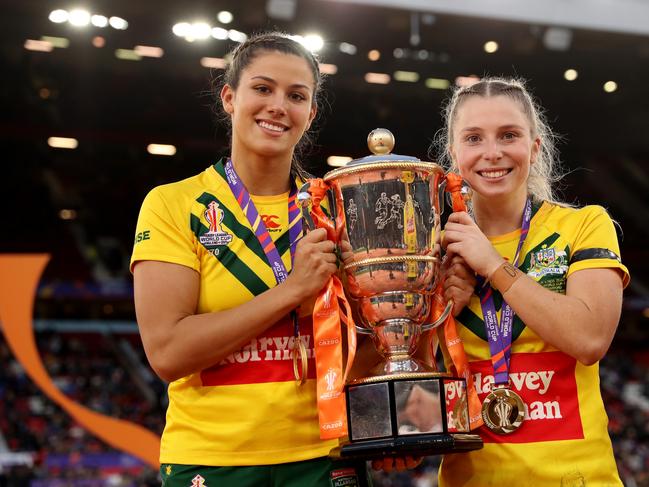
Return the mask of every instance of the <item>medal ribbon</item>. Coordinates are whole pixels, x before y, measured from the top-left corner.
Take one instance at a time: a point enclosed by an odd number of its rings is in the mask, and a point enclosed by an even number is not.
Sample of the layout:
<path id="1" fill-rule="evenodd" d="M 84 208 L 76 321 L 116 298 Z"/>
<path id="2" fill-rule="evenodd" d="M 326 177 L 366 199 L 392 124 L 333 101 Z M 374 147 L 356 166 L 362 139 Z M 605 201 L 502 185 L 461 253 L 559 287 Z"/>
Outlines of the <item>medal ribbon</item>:
<path id="1" fill-rule="evenodd" d="M 247 190 L 237 174 L 230 158 L 224 167 L 228 184 L 240 207 L 245 214 L 264 252 L 275 277 L 277 284 L 284 282 L 288 276 L 285 266 L 276 247 Z M 288 213 L 291 262 L 293 262 L 297 242 L 302 233 L 302 214 L 300 208 L 296 205 L 297 187 L 294 180 L 292 181 L 288 201 Z M 306 378 L 307 357 L 306 350 L 301 340 L 299 329 L 299 322 L 297 310 L 292 310 L 291 314 L 293 325 L 294 345 L 293 349 L 294 371 L 297 380 L 303 383 Z M 298 375 L 297 358 L 298 352 L 302 360 L 302 374 Z"/>
<path id="2" fill-rule="evenodd" d="M 476 389 L 462 341 L 457 331 L 457 324 L 451 312 L 443 324 L 445 344 L 456 374 L 466 380 L 470 429 L 474 430 L 482 425 L 481 404 Z M 462 179 L 458 174 L 450 173 L 446 175 L 446 191 L 450 194 L 452 202 L 452 208 L 454 212 L 467 211 L 466 204 L 461 194 Z M 432 311 L 433 321 L 442 314 L 446 306 L 443 297 L 443 281 L 438 284 L 433 296 Z"/>
<path id="3" fill-rule="evenodd" d="M 509 381 L 509 368 L 511 353 L 511 336 L 514 317 L 514 312 L 503 297 L 501 312 L 501 321 L 499 327 L 493 296 L 493 289 L 480 277 L 478 283 L 482 285 L 479 294 L 491 356 L 491 360 L 494 371 L 494 385 L 507 385 Z M 518 266 L 521 249 L 529 231 L 532 211 L 529 197 L 525 206 L 521 227 L 521 233 L 513 263 L 514 267 Z"/>
<path id="4" fill-rule="evenodd" d="M 341 281 L 336 275 L 332 275 L 328 282 L 318 295 L 315 302 L 313 315 L 314 343 L 316 360 L 317 399 L 321 439 L 335 439 L 347 435 L 347 422 L 345 400 L 343 389 L 356 352 L 356 330 L 349 303 L 346 299 Z M 320 203 L 329 188 L 323 180 L 311 179 L 309 191 L 312 198 L 312 206 L 311 215 L 317 228 L 326 228 L 328 239 L 338 243 L 344 224 L 340 207 L 337 212 L 338 217 L 335 223 L 326 216 L 320 207 Z M 347 328 L 347 339 L 348 345 L 346 366 L 344 372 L 342 366 L 342 346 L 341 319 Z"/>
<path id="5" fill-rule="evenodd" d="M 238 176 L 231 160 L 228 160 L 225 166 L 225 173 L 228 184 L 240 207 L 245 214 L 265 254 L 278 284 L 284 282 L 288 276 L 286 269 L 274 243 L 247 190 Z M 288 202 L 289 237 L 291 257 L 293 261 L 297 241 L 302 233 L 302 225 L 301 212 L 296 203 L 297 188 L 295 182 L 292 181 Z"/>

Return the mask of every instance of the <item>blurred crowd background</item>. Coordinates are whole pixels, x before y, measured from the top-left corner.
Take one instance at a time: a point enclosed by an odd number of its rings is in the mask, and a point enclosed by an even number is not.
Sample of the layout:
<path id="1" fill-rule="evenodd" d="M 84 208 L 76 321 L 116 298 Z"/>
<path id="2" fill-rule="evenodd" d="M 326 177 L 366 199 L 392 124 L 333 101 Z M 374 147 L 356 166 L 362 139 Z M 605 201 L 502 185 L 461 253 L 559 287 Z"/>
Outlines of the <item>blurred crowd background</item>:
<path id="1" fill-rule="evenodd" d="M 645 242 L 648 236 L 649 150 L 649 23 L 649 4 L 632 0 L 588 0 L 533 2 L 457 2 L 441 0 L 278 0 L 158 2 L 28 0 L 1 3 L 0 56 L 4 72 L 0 80 L 0 149 L 3 155 L 0 182 L 0 253 L 47 252 L 52 256 L 38 288 L 34 312 L 37 347 L 50 376 L 65 394 L 93 410 L 142 425 L 158 434 L 163 430 L 167 387 L 149 369 L 137 332 L 128 265 L 139 206 L 151 187 L 193 175 L 228 153 L 227 132 L 217 121 L 213 88 L 226 62 L 225 54 L 248 34 L 275 28 L 298 36 L 320 55 L 327 78 L 314 146 L 304 158 L 310 171 L 320 176 L 341 160 L 367 155 L 366 136 L 375 127 L 386 127 L 396 135 L 395 152 L 432 160 L 431 144 L 441 123 L 439 107 L 453 86 L 485 74 L 524 77 L 546 110 L 546 115 L 561 139 L 560 150 L 567 175 L 561 188 L 567 202 L 604 205 L 618 223 L 622 257 L 632 275 L 617 336 L 601 367 L 601 385 L 620 474 L 626 486 L 649 486 L 649 251 Z M 0 486 L 159 486 L 158 473 L 131 455 L 116 451 L 86 431 L 35 386 L 0 335 Z M 406 474 L 375 474 L 376 486 L 436 486 L 437 458 L 428 458 L 419 468 Z"/>

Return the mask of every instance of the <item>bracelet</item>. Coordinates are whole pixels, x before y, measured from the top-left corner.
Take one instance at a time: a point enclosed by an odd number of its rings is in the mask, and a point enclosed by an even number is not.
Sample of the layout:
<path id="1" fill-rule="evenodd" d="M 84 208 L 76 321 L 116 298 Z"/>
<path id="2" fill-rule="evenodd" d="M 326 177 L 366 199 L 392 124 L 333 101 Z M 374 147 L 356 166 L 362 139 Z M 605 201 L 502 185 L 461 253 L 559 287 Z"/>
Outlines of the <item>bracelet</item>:
<path id="1" fill-rule="evenodd" d="M 502 294 L 509 290 L 515 281 L 520 278 L 523 274 L 519 269 L 508 262 L 504 262 L 494 271 L 488 279 L 491 285 L 491 287 L 497 290 Z"/>

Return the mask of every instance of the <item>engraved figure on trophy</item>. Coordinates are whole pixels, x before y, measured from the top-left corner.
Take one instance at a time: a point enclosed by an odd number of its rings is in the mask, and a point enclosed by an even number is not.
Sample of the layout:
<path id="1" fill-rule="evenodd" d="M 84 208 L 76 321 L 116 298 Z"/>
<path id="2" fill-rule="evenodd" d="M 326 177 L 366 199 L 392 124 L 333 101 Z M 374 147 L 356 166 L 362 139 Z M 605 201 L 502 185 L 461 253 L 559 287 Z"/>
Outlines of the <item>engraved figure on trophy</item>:
<path id="1" fill-rule="evenodd" d="M 385 192 L 382 192 L 380 197 L 377 200 L 375 204 L 375 212 L 379 215 L 375 217 L 375 222 L 376 228 L 380 230 L 384 229 L 388 221 L 388 212 L 390 204 L 390 201 Z"/>
<path id="2" fill-rule="evenodd" d="M 399 229 L 403 229 L 402 218 L 402 211 L 404 204 L 399 195 L 396 194 L 391 196 L 390 206 L 390 217 L 387 221 L 396 221 Z"/>
<path id="3" fill-rule="evenodd" d="M 353 232 L 354 227 L 358 219 L 358 208 L 353 199 L 349 199 L 346 212 L 347 214 L 348 232 Z"/>

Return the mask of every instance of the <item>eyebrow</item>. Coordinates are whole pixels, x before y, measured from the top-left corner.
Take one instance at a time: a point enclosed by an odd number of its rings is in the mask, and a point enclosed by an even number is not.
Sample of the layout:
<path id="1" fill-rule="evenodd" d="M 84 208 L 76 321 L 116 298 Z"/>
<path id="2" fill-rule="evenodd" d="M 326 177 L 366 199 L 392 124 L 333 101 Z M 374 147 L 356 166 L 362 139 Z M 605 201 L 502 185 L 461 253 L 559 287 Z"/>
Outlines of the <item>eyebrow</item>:
<path id="1" fill-rule="evenodd" d="M 521 130 L 526 130 L 522 126 L 515 124 L 507 124 L 509 125 L 505 125 L 498 127 L 498 130 L 516 129 Z M 481 131 L 484 129 L 480 127 L 475 126 L 477 127 L 467 127 L 462 129 L 461 132 L 466 132 Z"/>
<path id="2" fill-rule="evenodd" d="M 252 80 L 260 79 L 268 82 L 275 85 L 277 84 L 277 81 L 272 78 L 265 76 L 261 75 L 257 75 L 250 78 Z M 297 83 L 291 85 L 291 88 L 302 88 L 308 90 L 310 90 L 309 86 L 303 84 Z"/>

